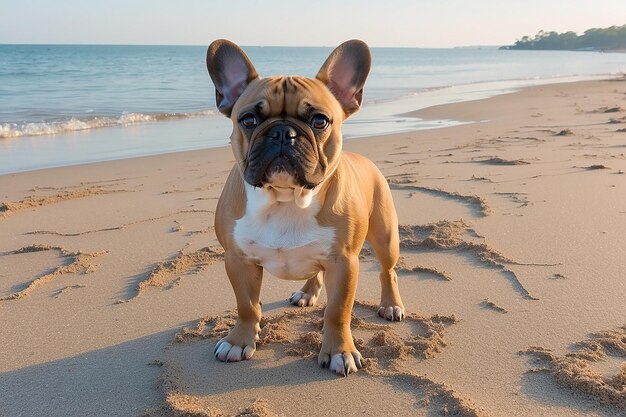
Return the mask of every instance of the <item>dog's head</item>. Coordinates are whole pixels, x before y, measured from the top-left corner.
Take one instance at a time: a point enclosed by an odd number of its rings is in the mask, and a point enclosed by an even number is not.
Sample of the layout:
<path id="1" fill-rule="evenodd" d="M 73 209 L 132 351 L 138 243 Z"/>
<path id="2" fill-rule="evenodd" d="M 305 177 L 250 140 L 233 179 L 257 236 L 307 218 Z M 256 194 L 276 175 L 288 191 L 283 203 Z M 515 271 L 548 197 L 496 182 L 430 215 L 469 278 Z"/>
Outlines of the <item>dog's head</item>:
<path id="1" fill-rule="evenodd" d="M 293 189 L 298 194 L 312 190 L 334 171 L 342 148 L 341 124 L 346 118 L 359 109 L 362 102 L 364 84 L 370 69 L 371 59 L 369 49 L 364 42 L 356 40 L 347 41 L 333 51 L 322 66 L 314 79 L 297 76 L 275 76 L 261 79 L 248 57 L 238 46 L 228 40 L 216 40 L 209 46 L 206 59 L 208 71 L 215 86 L 217 106 L 221 112 L 233 121 L 231 145 L 245 181 L 255 187 L 284 191 Z"/>

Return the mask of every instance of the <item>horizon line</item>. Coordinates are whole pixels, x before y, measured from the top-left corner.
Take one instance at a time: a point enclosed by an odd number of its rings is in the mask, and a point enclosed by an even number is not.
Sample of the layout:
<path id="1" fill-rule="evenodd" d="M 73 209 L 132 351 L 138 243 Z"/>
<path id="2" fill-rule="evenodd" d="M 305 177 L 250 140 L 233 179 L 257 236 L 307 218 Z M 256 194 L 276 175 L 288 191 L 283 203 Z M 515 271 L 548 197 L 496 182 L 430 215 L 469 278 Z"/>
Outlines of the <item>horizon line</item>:
<path id="1" fill-rule="evenodd" d="M 175 46 L 188 47 L 207 46 L 208 48 L 209 43 L 205 44 L 152 44 L 130 43 L 126 44 L 116 43 L 25 43 L 10 43 L 0 42 L 0 46 Z M 371 48 L 408 49 L 444 49 L 467 48 L 494 48 L 508 45 L 506 44 L 479 44 L 477 45 L 462 45 L 443 47 L 413 46 L 375 46 L 367 45 Z M 278 48 L 282 47 L 287 48 L 334 48 L 338 45 L 279 45 L 246 45 L 242 44 L 241 47 L 261 47 Z"/>

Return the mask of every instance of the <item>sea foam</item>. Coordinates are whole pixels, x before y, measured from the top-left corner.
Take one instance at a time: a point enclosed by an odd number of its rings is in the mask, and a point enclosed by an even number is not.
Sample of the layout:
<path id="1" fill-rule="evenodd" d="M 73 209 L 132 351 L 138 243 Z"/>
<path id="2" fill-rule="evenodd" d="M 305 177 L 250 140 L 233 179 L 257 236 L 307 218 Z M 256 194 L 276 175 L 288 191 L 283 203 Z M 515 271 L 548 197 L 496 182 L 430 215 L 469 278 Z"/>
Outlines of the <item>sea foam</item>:
<path id="1" fill-rule="evenodd" d="M 66 132 L 70 132 L 109 127 L 122 127 L 144 123 L 148 123 L 206 116 L 217 115 L 219 112 L 212 110 L 205 110 L 201 111 L 184 113 L 158 113 L 154 114 L 132 113 L 124 113 L 117 117 L 106 116 L 77 118 L 75 117 L 63 120 L 35 122 L 5 123 L 0 123 L 0 139 L 28 136 L 33 136 L 54 135 Z"/>

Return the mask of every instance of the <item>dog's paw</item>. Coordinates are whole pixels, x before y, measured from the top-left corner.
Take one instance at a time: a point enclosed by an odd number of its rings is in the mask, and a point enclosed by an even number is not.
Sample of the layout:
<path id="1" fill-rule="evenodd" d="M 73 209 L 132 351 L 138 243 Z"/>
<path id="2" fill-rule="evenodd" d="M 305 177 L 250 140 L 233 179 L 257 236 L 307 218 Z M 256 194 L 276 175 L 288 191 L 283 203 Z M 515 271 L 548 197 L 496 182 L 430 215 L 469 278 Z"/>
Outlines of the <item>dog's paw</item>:
<path id="1" fill-rule="evenodd" d="M 215 358 L 223 362 L 237 362 L 250 359 L 256 351 L 256 343 L 259 339 L 260 328 L 258 323 L 244 323 L 238 322 L 226 337 L 217 342 L 214 351 Z"/>
<path id="2" fill-rule="evenodd" d="M 377 312 L 379 316 L 388 320 L 393 321 L 401 321 L 405 316 L 405 310 L 403 306 L 388 306 L 382 305 L 378 308 Z"/>
<path id="3" fill-rule="evenodd" d="M 319 294 L 319 290 L 316 292 L 305 292 L 301 290 L 297 290 L 299 291 L 294 292 L 289 299 L 289 302 L 293 305 L 303 307 L 307 307 L 314 306 L 318 298 Z"/>
<path id="4" fill-rule="evenodd" d="M 226 338 L 222 338 L 215 346 L 214 353 L 215 358 L 223 362 L 237 362 L 250 359 L 256 351 L 256 342 L 250 345 L 240 346 L 231 344 Z"/>
<path id="5" fill-rule="evenodd" d="M 332 356 L 326 353 L 320 353 L 318 360 L 319 365 L 323 368 L 327 367 L 332 371 L 344 377 L 362 368 L 362 356 L 357 350 L 352 352 L 344 352 L 332 355 Z"/>

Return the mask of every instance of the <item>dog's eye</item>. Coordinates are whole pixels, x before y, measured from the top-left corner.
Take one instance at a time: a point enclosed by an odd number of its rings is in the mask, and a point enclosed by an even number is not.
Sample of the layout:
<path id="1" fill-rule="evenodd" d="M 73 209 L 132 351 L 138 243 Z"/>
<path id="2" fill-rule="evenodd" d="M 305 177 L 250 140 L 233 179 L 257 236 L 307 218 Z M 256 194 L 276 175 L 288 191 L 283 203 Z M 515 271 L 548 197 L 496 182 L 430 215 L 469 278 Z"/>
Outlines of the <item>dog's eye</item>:
<path id="1" fill-rule="evenodd" d="M 244 128 L 249 129 L 255 128 L 258 124 L 258 123 L 257 119 L 255 115 L 251 113 L 245 113 L 239 120 L 240 123 Z"/>
<path id="2" fill-rule="evenodd" d="M 313 128 L 319 130 L 323 130 L 323 129 L 327 128 L 330 123 L 329 119 L 325 116 L 321 114 L 317 114 L 311 119 L 310 126 Z"/>

